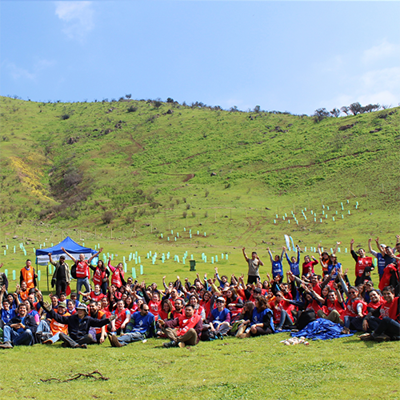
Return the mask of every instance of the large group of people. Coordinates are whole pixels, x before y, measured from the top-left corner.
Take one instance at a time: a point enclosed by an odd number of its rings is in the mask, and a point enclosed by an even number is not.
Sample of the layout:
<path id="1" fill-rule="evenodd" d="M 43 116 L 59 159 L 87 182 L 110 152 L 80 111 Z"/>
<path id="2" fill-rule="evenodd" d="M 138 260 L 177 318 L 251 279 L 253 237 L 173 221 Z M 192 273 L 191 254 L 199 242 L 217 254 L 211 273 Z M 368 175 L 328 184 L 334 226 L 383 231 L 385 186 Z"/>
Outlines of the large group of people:
<path id="1" fill-rule="evenodd" d="M 125 277 L 123 265 L 111 266 L 111 257 L 106 265 L 100 260 L 92 266 L 92 259 L 100 254 L 102 249 L 87 260 L 82 253 L 77 259 L 65 249 L 56 263 L 49 253 L 49 260 L 56 268 L 51 280 L 55 293 L 50 295 L 50 301 L 45 301 L 37 286 L 37 275 L 29 259 L 21 271 L 19 284 L 14 292 L 9 292 L 7 277 L 0 273 L 0 304 L 1 310 L 0 333 L 1 349 L 10 349 L 17 345 L 52 344 L 60 340 L 63 347 L 84 348 L 91 344 L 102 344 L 107 338 L 112 347 L 122 347 L 132 342 L 156 338 L 163 339 L 165 348 L 193 346 L 199 342 L 222 339 L 228 335 L 244 338 L 304 329 L 309 323 L 322 318 L 341 325 L 343 334 L 359 330 L 361 340 L 400 340 L 400 236 L 396 236 L 396 246 L 387 246 L 376 240 L 376 250 L 372 249 L 372 238 L 368 242 L 369 257 L 364 249 L 354 250 L 354 239 L 349 246 L 356 266 L 344 269 L 337 256 L 339 241 L 331 255 L 318 246 L 318 258 L 306 255 L 301 263 L 301 249 L 297 245 L 297 256 L 289 257 L 284 246 L 280 254 L 273 256 L 271 250 L 267 249 L 272 268 L 265 280 L 261 279 L 265 266 L 255 251 L 250 258 L 242 248 L 248 270 L 246 283 L 244 275 L 220 275 L 216 267 L 214 277 L 196 277 L 193 282 L 179 277 L 168 283 L 164 275 L 161 288 L 155 283 L 148 284 Z M 371 277 L 374 266 L 375 257 L 379 281 L 376 288 Z M 76 292 L 69 292 L 72 278 L 77 280 Z M 75 263 L 70 268 L 66 261 L 66 255 Z M 347 274 L 354 267 L 354 276 Z"/>

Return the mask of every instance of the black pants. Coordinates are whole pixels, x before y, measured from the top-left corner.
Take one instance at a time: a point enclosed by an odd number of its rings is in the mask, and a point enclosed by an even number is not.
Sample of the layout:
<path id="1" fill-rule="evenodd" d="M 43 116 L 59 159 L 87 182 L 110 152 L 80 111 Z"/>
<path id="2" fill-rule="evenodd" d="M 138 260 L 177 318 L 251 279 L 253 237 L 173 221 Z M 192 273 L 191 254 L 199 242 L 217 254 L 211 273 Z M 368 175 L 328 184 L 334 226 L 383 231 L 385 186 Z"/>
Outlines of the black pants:
<path id="1" fill-rule="evenodd" d="M 388 317 L 384 317 L 386 318 L 383 318 L 379 325 L 373 333 L 376 336 L 383 334 L 385 334 L 391 337 L 392 339 L 396 340 L 400 340 L 400 323 Z"/>
<path id="2" fill-rule="evenodd" d="M 247 285 L 248 284 L 257 283 L 257 280 L 260 280 L 260 277 L 258 276 L 254 276 L 248 275 Z"/>
<path id="3" fill-rule="evenodd" d="M 56 283 L 56 295 L 59 299 L 61 293 L 65 293 L 66 291 L 67 286 L 67 282 L 63 280 L 57 280 Z"/>
<path id="4" fill-rule="evenodd" d="M 105 283 L 104 281 L 101 285 L 101 290 L 102 294 L 107 295 L 108 284 L 107 280 Z"/>
<path id="5" fill-rule="evenodd" d="M 60 333 L 60 339 L 70 347 L 74 348 L 82 344 L 92 344 L 96 343 L 93 339 L 91 335 L 86 335 L 80 338 L 77 338 L 73 339 L 69 336 L 63 333 Z"/>

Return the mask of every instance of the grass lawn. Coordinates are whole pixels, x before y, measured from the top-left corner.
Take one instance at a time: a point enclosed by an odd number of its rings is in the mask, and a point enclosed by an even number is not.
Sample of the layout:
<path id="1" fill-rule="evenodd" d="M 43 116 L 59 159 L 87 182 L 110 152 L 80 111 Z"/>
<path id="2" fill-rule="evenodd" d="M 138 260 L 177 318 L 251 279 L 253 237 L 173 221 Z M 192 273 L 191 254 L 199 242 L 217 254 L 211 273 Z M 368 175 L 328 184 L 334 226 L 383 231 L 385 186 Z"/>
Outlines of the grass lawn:
<path id="1" fill-rule="evenodd" d="M 37 399 L 97 398 L 102 399 L 117 399 L 126 397 L 146 399 L 291 399 L 296 398 L 363 399 L 367 398 L 388 399 L 400 399 L 399 379 L 400 369 L 398 358 L 400 342 L 379 343 L 361 342 L 356 336 L 328 341 L 314 341 L 308 345 L 286 346 L 279 342 L 288 337 L 288 332 L 264 337 L 245 339 L 228 338 L 222 341 L 202 342 L 195 347 L 166 349 L 161 347 L 162 339 L 150 339 L 145 343 L 134 343 L 122 348 L 112 348 L 108 341 L 101 345 L 92 345 L 86 350 L 63 349 L 59 343 L 52 346 L 36 345 L 32 347 L 22 347 L 1 351 L 0 358 L 7 371 L 3 370 L 0 379 L 0 397 L 6 399 L 32 398 Z M 40 379 L 57 378 L 63 380 L 77 373 L 88 373 L 98 369 L 109 381 L 94 381 L 91 377 L 65 383 L 52 382 L 42 383 Z"/>

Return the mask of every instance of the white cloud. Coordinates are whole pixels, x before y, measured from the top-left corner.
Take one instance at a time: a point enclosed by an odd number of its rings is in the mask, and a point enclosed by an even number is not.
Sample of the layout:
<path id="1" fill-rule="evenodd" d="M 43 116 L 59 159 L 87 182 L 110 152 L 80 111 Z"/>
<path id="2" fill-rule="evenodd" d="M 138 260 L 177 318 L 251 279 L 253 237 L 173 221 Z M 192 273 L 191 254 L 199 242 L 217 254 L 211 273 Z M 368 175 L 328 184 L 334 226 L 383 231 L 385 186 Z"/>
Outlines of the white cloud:
<path id="1" fill-rule="evenodd" d="M 383 90 L 385 91 L 375 92 L 359 96 L 357 99 L 358 102 L 363 105 L 370 104 L 375 104 L 377 103 L 383 105 L 388 105 L 395 106 L 399 103 L 400 97 L 394 94 L 388 90 Z"/>
<path id="2" fill-rule="evenodd" d="M 74 39 L 82 40 L 86 34 L 94 28 L 94 20 L 93 22 L 94 11 L 92 7 L 92 2 L 88 1 L 56 1 L 56 14 L 65 24 L 63 31 L 69 38 Z"/>
<path id="3" fill-rule="evenodd" d="M 364 51 L 362 59 L 365 63 L 369 63 L 373 62 L 382 61 L 382 59 L 386 59 L 390 57 L 395 56 L 399 57 L 400 53 L 400 45 L 387 42 L 385 38 L 379 45 L 377 45 L 372 47 Z"/>
<path id="4" fill-rule="evenodd" d="M 6 68 L 13 79 L 17 80 L 21 78 L 29 80 L 35 80 L 36 76 L 35 77 L 35 73 L 31 72 L 26 69 L 19 67 L 15 64 L 11 62 L 7 62 L 5 65 Z"/>
<path id="5" fill-rule="evenodd" d="M 386 69 L 368 71 L 361 76 L 361 81 L 365 88 L 368 89 L 373 88 L 381 90 L 384 89 L 400 89 L 400 67 L 393 67 L 391 68 L 384 68 Z"/>
<path id="6" fill-rule="evenodd" d="M 15 80 L 23 79 L 26 80 L 35 81 L 37 78 L 40 72 L 52 67 L 57 63 L 53 60 L 40 59 L 35 62 L 30 70 L 16 65 L 14 62 L 9 61 L 5 61 L 2 65 L 8 72 L 11 77 Z"/>

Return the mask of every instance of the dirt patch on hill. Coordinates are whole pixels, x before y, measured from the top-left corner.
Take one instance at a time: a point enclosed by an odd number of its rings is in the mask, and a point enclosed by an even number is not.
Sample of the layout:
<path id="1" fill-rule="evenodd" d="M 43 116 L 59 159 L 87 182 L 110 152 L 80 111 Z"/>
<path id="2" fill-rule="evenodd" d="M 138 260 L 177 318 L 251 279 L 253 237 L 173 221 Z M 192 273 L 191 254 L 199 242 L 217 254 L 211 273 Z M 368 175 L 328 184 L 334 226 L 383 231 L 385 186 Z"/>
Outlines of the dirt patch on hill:
<path id="1" fill-rule="evenodd" d="M 183 181 L 184 182 L 186 182 L 193 178 L 194 178 L 195 175 L 193 174 L 187 174 Z"/>

